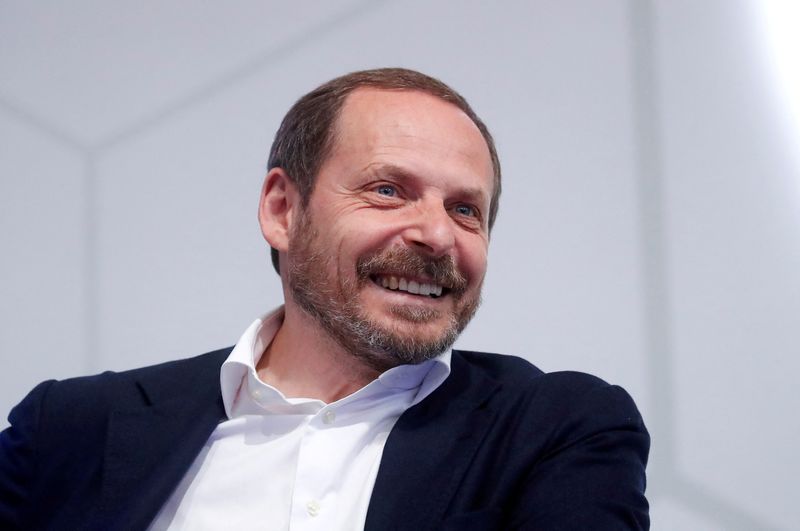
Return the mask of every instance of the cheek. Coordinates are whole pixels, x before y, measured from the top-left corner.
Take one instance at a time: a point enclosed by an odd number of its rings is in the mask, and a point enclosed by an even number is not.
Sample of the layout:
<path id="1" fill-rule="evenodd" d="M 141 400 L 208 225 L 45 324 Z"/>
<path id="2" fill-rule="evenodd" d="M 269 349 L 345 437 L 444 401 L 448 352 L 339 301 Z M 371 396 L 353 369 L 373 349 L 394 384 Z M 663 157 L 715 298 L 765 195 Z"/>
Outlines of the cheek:
<path id="1" fill-rule="evenodd" d="M 340 249 L 345 256 L 351 256 L 354 261 L 361 256 L 373 253 L 392 245 L 401 232 L 398 228 L 403 226 L 401 220 L 394 220 L 385 215 L 375 215 L 381 213 L 372 213 L 366 212 L 361 215 L 354 215 L 345 220 L 337 220 L 333 222 L 332 229 L 340 243 Z"/>
<path id="2" fill-rule="evenodd" d="M 357 276 L 356 267 L 359 260 L 375 251 L 375 240 L 369 236 L 373 235 L 372 231 L 358 230 L 349 224 L 343 227 L 341 223 L 335 223 L 330 226 L 330 236 L 326 251 L 330 253 L 330 261 L 334 270 L 329 272 L 344 281 L 354 280 Z M 362 227 L 369 227 L 368 223 Z"/>
<path id="3" fill-rule="evenodd" d="M 474 283 L 480 283 L 483 279 L 487 270 L 488 258 L 488 248 L 484 245 L 472 247 L 463 254 L 464 258 L 464 268 Z"/>

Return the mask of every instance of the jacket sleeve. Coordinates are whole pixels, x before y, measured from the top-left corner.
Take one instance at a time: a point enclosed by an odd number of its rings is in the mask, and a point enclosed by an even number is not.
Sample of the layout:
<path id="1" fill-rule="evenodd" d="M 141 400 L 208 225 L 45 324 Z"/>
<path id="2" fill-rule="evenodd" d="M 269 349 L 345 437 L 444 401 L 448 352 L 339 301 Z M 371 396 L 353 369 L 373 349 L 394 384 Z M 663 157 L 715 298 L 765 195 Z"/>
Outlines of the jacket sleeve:
<path id="1" fill-rule="evenodd" d="M 552 436 L 549 448 L 529 471 L 510 523 L 510 529 L 531 530 L 649 530 L 648 503 L 644 495 L 646 483 L 645 471 L 650 441 L 649 436 L 634 402 L 622 388 L 603 383 L 584 393 L 562 418 Z"/>
<path id="2" fill-rule="evenodd" d="M 8 417 L 10 426 L 0 433 L 0 529 L 7 530 L 25 529 L 27 520 L 32 507 L 31 488 L 35 478 L 37 463 L 36 438 L 42 403 L 53 380 L 41 383 L 31 391 L 20 404 L 13 408 Z"/>

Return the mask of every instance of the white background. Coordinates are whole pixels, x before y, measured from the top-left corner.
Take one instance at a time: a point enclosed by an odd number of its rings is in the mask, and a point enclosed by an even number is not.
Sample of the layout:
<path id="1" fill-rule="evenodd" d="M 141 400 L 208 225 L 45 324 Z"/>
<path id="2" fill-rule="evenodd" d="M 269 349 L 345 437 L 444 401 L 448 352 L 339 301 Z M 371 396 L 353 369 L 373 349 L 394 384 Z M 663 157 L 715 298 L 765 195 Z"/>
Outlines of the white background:
<path id="1" fill-rule="evenodd" d="M 800 504 L 796 504 L 800 431 L 797 390 L 800 347 L 800 140 L 780 84 L 761 3 L 740 1 L 638 0 L 478 2 L 461 0 L 254 2 L 0 2 L 0 407 L 5 413 L 39 380 L 129 368 L 192 355 L 232 344 L 254 318 L 282 301 L 256 221 L 256 207 L 268 149 L 280 119 L 296 98 L 322 82 L 353 69 L 403 65 L 437 76 L 464 93 L 494 133 L 504 168 L 504 193 L 492 245 L 483 309 L 456 345 L 524 356 L 546 371 L 576 368 L 624 386 L 636 399 L 654 438 L 648 480 L 654 529 L 790 529 L 800 521 Z"/>

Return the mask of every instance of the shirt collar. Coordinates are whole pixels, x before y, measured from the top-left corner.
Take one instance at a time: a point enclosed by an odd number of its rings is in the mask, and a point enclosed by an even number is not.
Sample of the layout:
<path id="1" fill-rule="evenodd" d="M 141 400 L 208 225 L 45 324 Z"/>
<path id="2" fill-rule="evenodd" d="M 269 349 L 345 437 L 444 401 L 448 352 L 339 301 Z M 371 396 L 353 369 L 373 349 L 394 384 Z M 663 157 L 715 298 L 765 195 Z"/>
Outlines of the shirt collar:
<path id="1" fill-rule="evenodd" d="M 220 373 L 221 392 L 226 413 L 229 418 L 233 418 L 233 407 L 245 376 L 249 374 L 257 378 L 256 364 L 274 337 L 283 321 L 285 308 L 281 306 L 276 309 L 257 319 L 247 328 L 223 364 Z"/>
<path id="2" fill-rule="evenodd" d="M 220 373 L 221 392 L 226 413 L 229 419 L 235 417 L 234 408 L 240 390 L 245 383 L 246 375 L 250 381 L 258 380 L 256 366 L 260 358 L 273 339 L 284 319 L 284 305 L 257 319 L 248 327 L 223 364 Z M 410 364 L 394 367 L 381 374 L 377 380 L 385 387 L 391 390 L 405 390 L 419 388 L 411 405 L 417 404 L 442 384 L 450 373 L 451 350 L 449 349 L 437 357 L 419 364 Z M 283 397 L 279 390 L 272 388 L 279 396 Z"/>
<path id="3" fill-rule="evenodd" d="M 408 389 L 419 388 L 417 393 L 411 405 L 416 404 L 424 399 L 440 385 L 446 379 L 450 372 L 451 350 L 449 349 L 435 358 L 418 364 L 411 364 L 401 365 L 390 369 L 381 374 L 378 379 L 384 386 L 393 389 Z"/>

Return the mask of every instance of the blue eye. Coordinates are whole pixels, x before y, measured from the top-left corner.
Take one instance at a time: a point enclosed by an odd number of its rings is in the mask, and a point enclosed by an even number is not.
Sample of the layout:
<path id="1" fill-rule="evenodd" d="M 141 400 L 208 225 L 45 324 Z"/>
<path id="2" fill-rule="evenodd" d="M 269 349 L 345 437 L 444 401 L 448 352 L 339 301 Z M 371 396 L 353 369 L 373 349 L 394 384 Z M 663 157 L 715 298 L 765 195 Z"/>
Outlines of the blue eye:
<path id="1" fill-rule="evenodd" d="M 472 217 L 476 216 L 476 211 L 472 206 L 466 205 L 458 205 L 454 210 L 460 215 Z"/>
<path id="2" fill-rule="evenodd" d="M 397 193 L 396 188 L 390 185 L 382 185 L 376 188 L 376 192 L 380 195 L 390 197 L 394 197 Z"/>

